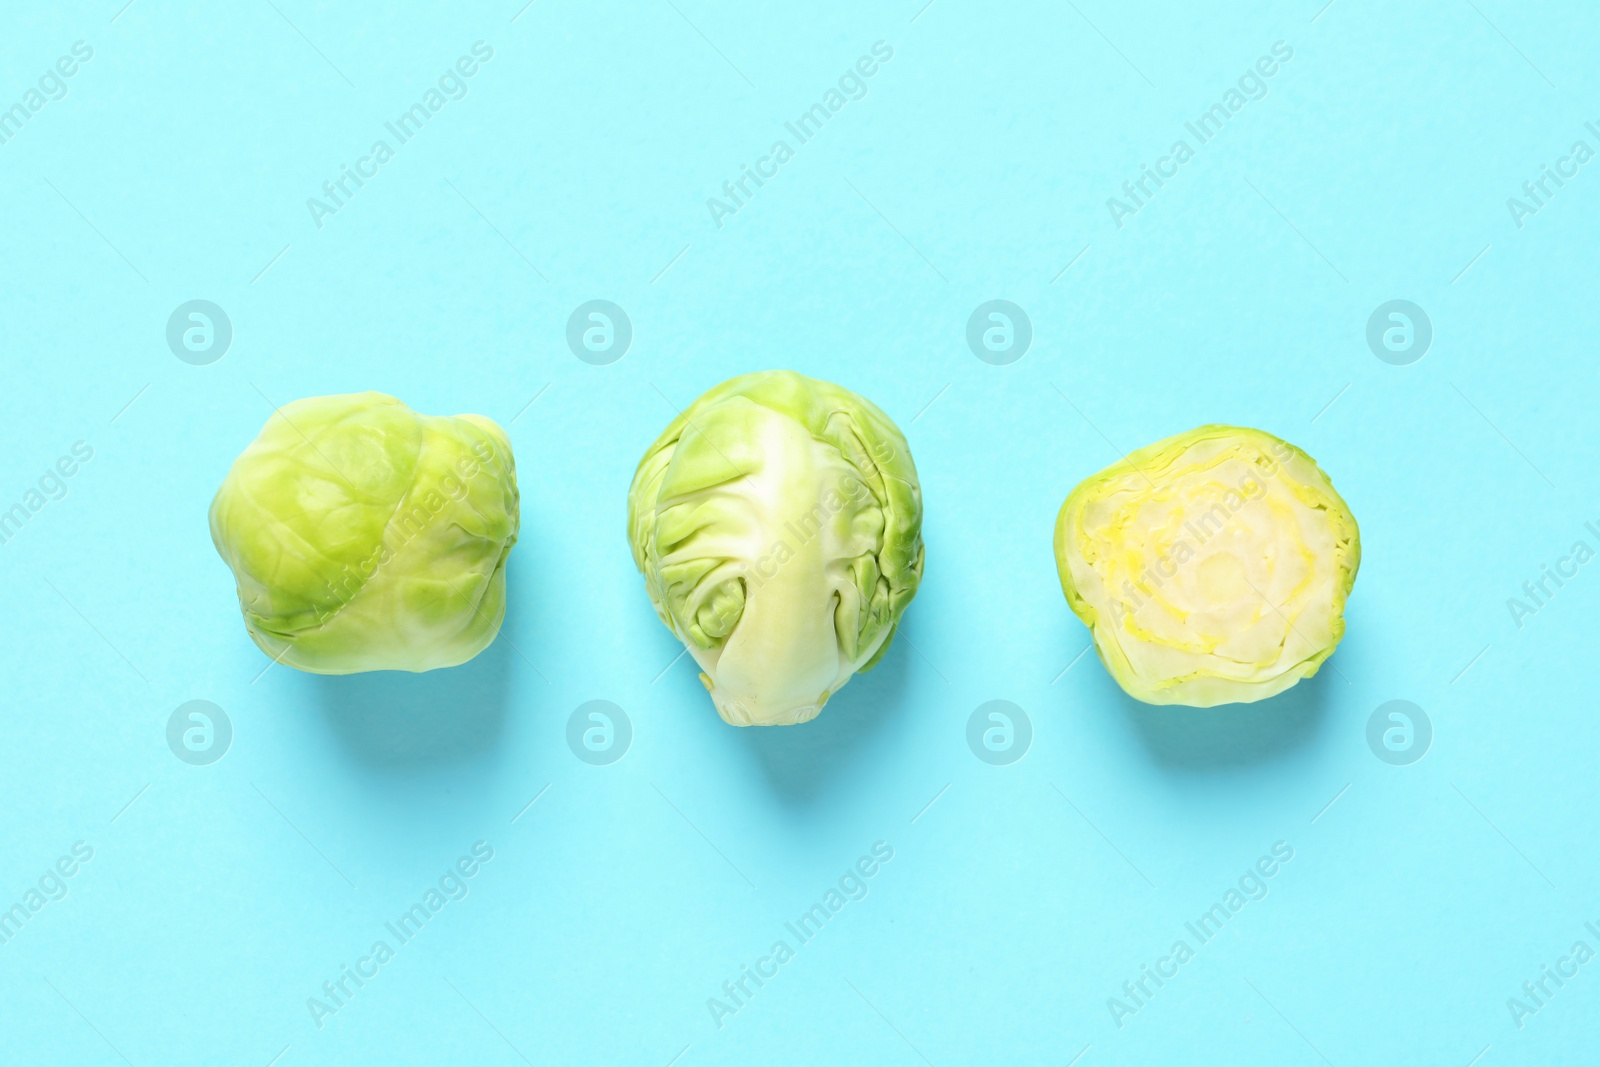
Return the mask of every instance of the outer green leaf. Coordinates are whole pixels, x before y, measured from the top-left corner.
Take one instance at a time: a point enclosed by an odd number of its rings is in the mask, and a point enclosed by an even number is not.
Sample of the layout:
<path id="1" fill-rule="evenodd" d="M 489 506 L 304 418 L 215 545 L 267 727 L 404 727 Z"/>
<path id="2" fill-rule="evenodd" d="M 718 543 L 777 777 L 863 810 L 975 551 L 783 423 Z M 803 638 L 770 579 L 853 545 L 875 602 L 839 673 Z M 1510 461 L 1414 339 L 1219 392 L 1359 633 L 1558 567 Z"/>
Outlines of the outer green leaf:
<path id="1" fill-rule="evenodd" d="M 920 487 L 905 438 L 881 410 L 847 389 L 784 370 L 739 376 L 708 391 L 670 424 L 641 460 L 629 493 L 629 539 L 658 615 L 695 657 L 719 714 L 734 726 L 808 722 L 855 672 L 869 668 L 885 653 L 901 615 L 916 592 L 923 566 Z"/>
<path id="2" fill-rule="evenodd" d="M 494 640 L 505 610 L 504 564 L 518 532 L 519 502 L 512 451 L 501 427 L 481 416 L 430 417 L 419 415 L 391 396 L 369 392 L 304 399 L 288 405 L 270 418 L 257 438 L 234 463 L 209 510 L 213 543 L 234 572 L 247 629 L 260 648 L 279 662 L 313 673 L 341 674 L 384 669 L 423 671 L 465 663 Z"/>

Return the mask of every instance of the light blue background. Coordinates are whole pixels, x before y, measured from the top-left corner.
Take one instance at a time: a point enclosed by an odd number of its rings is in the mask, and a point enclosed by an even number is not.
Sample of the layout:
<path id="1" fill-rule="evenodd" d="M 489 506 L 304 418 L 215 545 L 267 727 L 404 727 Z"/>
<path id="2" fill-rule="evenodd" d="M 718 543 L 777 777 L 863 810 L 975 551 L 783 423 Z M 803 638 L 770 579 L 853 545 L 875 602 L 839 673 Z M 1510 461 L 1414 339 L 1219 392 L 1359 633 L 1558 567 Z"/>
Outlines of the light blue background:
<path id="1" fill-rule="evenodd" d="M 1600 962 L 1590 963 L 1519 1029 L 1505 1003 L 1600 921 L 1594 684 L 1600 564 L 1590 564 L 1519 630 L 1505 603 L 1599 519 L 1594 293 L 1600 163 L 1590 164 L 1519 230 L 1505 200 L 1590 133 L 1600 23 L 1585 5 L 1474 1 L 1181 4 L 822 3 L 767 10 L 695 0 L 337 5 L 297 0 L 199 4 L 109 0 L 6 13 L 0 40 L 0 107 L 16 102 L 79 39 L 95 56 L 0 152 L 0 507 L 10 507 L 80 438 L 95 455 L 1 552 L 4 715 L 0 717 L 0 908 L 82 840 L 95 856 L 0 952 L 0 1060 L 20 1064 L 1083 1064 L 1580 1064 L 1600 1037 Z M 632 466 L 674 411 L 726 376 L 771 366 L 827 377 L 875 399 L 908 434 L 926 497 L 927 576 L 891 655 L 802 729 L 725 727 L 647 601 L 623 537 Z M 227 467 L 278 403 L 360 389 L 387 390 L 425 413 L 481 412 L 509 427 L 519 466 L 524 518 L 502 638 L 469 666 L 424 676 L 313 677 L 269 664 L 244 635 L 229 573 L 210 546 L 205 510 Z M 1360 521 L 1365 555 L 1342 647 L 1319 676 L 1272 702 L 1204 711 L 1134 705 L 1110 682 L 1060 595 L 1049 542 L 1065 492 L 1130 449 L 1207 421 L 1256 425 L 1302 445 L 1327 469 Z M 306 1004 L 479 839 L 496 851 L 469 887 L 319 1030 Z M 1120 229 L 1105 204 L 1280 39 L 1295 55 L 1228 127 Z M 495 58 L 320 230 L 305 204 L 479 39 Z M 705 203 L 881 39 L 895 58 L 734 217 L 714 226 Z M 719 1030 L 705 1005 L 879 840 L 895 854 L 854 901 Z M 1295 858 L 1136 1015 L 1115 1026 L 1107 1004 L 1279 840 Z M 980 363 L 963 340 L 971 309 L 996 297 L 1026 308 L 1036 339 L 1013 366 Z M 626 308 L 636 337 L 614 366 L 581 363 L 563 340 L 568 314 L 594 297 Z M 215 365 L 180 363 L 163 339 L 172 309 L 197 297 L 225 307 L 236 336 Z M 1436 330 L 1425 359 L 1391 367 L 1366 347 L 1367 316 L 1395 297 L 1420 303 Z M 590 767 L 566 747 L 567 716 L 591 698 L 624 707 L 636 734 L 620 763 Z M 1016 765 L 986 766 L 966 747 L 967 716 L 992 698 L 1023 706 L 1036 736 Z M 236 734 L 220 763 L 186 766 L 165 744 L 168 715 L 191 698 L 223 706 Z M 1367 717 L 1391 698 L 1422 705 L 1436 734 L 1420 763 L 1390 767 L 1367 748 Z"/>

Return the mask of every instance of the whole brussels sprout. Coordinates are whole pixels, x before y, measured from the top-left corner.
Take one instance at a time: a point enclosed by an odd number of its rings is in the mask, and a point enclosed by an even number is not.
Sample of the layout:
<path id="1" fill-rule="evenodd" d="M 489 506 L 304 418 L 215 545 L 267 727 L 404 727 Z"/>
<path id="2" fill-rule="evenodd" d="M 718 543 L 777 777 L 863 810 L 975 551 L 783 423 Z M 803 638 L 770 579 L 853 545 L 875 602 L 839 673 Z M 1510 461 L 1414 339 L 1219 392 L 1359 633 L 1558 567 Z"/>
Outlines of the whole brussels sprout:
<path id="1" fill-rule="evenodd" d="M 644 455 L 629 493 L 629 536 L 634 558 L 658 615 L 694 656 L 718 713 L 731 725 L 786 725 L 810 721 L 855 672 L 868 669 L 885 654 L 898 621 L 918 588 L 924 561 L 920 486 L 905 439 L 883 411 L 846 389 L 786 370 L 736 377 L 708 391 L 673 421 Z"/>
<path id="2" fill-rule="evenodd" d="M 303 399 L 289 404 L 268 419 L 258 437 L 236 460 L 210 507 L 210 528 L 217 551 L 233 570 L 247 631 L 259 647 L 276 660 L 310 673 L 343 674 L 376 670 L 424 671 L 465 663 L 494 640 L 505 612 L 505 562 L 519 531 L 519 499 L 511 446 L 502 428 L 483 416 L 422 417 L 391 395 L 367 392 Z"/>
<path id="3" fill-rule="evenodd" d="M 1360 563 L 1359 531 L 1353 515 L 1314 460 L 1298 448 L 1258 430 L 1212 424 L 1150 445 L 1076 486 L 1057 516 L 1054 547 L 1062 587 L 1072 611 L 1090 628 L 1101 661 L 1127 694 L 1147 703 L 1205 706 L 1265 699 L 1312 675 L 1333 652 L 1345 630 L 1343 611 Z"/>

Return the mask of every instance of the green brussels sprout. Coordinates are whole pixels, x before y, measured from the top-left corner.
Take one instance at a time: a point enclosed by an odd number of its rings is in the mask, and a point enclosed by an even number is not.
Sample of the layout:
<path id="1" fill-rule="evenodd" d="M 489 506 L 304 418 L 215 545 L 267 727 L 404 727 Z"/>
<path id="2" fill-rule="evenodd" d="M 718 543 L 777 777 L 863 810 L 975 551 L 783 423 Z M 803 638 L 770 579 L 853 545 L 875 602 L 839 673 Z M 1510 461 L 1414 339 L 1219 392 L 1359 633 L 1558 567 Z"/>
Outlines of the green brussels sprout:
<path id="1" fill-rule="evenodd" d="M 367 392 L 301 399 L 277 411 L 233 465 L 209 508 L 213 543 L 234 574 L 247 632 L 273 660 L 316 674 L 345 674 L 376 670 L 424 671 L 462 664 L 491 644 L 505 612 L 505 562 L 519 531 L 519 501 L 512 450 L 503 429 L 483 416 L 423 417 L 392 396 Z"/>
<path id="2" fill-rule="evenodd" d="M 1100 660 L 1127 694 L 1146 703 L 1204 707 L 1265 699 L 1316 673 L 1345 633 L 1344 608 L 1360 563 L 1357 521 L 1312 457 L 1267 432 L 1213 424 L 1157 442 L 1079 484 L 1066 499 L 1056 522 L 1054 548 L 1060 579 L 1070 608 L 1090 629 Z"/>
<path id="3" fill-rule="evenodd" d="M 708 391 L 673 421 L 643 456 L 630 488 L 628 526 L 632 552 L 658 616 L 694 656 L 718 713 L 730 725 L 788 725 L 810 721 L 855 672 L 867 670 L 885 654 L 901 615 L 918 589 L 924 561 L 920 486 L 905 438 L 882 410 L 847 389 L 785 370 L 738 376 Z"/>

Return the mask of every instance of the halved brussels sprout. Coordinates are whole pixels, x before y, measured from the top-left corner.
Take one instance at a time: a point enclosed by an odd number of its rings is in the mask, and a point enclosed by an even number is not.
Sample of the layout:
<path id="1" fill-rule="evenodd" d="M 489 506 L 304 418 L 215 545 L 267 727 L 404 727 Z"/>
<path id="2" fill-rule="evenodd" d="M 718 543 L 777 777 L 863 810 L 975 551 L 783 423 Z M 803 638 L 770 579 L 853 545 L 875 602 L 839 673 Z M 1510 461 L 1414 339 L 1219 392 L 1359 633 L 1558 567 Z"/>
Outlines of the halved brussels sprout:
<path id="1" fill-rule="evenodd" d="M 868 669 L 885 653 L 899 619 L 917 590 L 923 566 L 920 487 L 905 438 L 881 410 L 849 390 L 785 370 L 740 376 L 711 389 L 675 419 L 645 454 L 629 492 L 629 535 L 633 556 L 658 615 L 701 665 L 701 678 L 723 720 L 735 726 L 806 723 L 855 672 Z"/>
<path id="2" fill-rule="evenodd" d="M 426 417 L 391 396 L 368 392 L 303 399 L 287 405 L 269 418 L 256 440 L 238 457 L 210 507 L 210 526 L 215 547 L 234 572 L 247 630 L 258 646 L 275 660 L 308 672 L 336 675 L 384 669 L 418 672 L 465 663 L 494 640 L 505 612 L 505 561 L 518 535 L 519 501 L 512 450 L 503 429 L 483 416 Z"/>
<path id="3" fill-rule="evenodd" d="M 1357 522 L 1327 477 L 1307 454 L 1267 432 L 1213 424 L 1150 445 L 1078 485 L 1067 498 L 1056 521 L 1054 548 L 1062 587 L 1072 611 L 1090 628 L 1100 659 L 1127 694 L 1147 703 L 1205 706 L 1265 699 L 1316 673 L 1345 633 L 1343 611 L 1360 563 Z"/>

